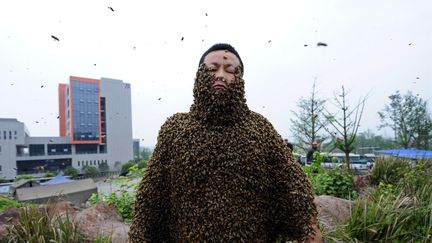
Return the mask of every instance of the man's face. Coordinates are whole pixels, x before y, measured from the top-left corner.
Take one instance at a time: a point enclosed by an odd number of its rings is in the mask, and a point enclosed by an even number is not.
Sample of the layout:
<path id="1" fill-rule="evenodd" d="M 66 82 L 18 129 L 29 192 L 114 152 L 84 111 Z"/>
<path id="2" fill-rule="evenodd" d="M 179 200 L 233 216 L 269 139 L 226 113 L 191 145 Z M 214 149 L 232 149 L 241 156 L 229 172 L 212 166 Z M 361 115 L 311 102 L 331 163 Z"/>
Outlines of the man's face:
<path id="1" fill-rule="evenodd" d="M 232 53 L 224 50 L 220 50 L 211 52 L 205 57 L 204 62 L 208 69 L 210 73 L 214 75 L 215 79 L 213 85 L 212 83 L 212 88 L 217 91 L 223 91 L 227 89 L 228 85 L 234 82 L 235 78 L 236 68 L 240 66 L 240 62 L 238 58 Z"/>

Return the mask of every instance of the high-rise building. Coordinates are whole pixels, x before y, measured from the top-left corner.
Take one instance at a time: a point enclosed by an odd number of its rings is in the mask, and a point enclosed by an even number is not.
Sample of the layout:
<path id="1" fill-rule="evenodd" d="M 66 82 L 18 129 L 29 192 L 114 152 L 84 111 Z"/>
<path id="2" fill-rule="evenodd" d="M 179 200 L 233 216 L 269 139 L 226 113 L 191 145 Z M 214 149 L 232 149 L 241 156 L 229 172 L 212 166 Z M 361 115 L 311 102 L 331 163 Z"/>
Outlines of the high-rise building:
<path id="1" fill-rule="evenodd" d="M 98 166 L 103 163 L 107 163 L 111 171 L 120 170 L 121 164 L 133 159 L 131 108 L 131 97 L 130 84 L 124 83 L 120 80 L 101 78 L 100 80 L 71 76 L 68 84 L 59 84 L 59 119 L 60 137 L 31 137 L 24 124 L 15 119 L 0 119 L 0 174 L 0 178 L 12 179 L 18 174 L 38 174 L 55 169 L 60 169 L 70 166 L 81 169 L 85 166 Z"/>

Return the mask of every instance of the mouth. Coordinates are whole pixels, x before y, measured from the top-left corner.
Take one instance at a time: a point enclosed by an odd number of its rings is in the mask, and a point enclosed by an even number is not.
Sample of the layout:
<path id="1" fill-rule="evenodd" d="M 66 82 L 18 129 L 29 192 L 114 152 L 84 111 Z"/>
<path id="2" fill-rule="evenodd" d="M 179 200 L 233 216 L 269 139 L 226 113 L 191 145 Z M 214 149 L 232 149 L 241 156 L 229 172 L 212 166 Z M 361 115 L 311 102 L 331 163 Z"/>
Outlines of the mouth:
<path id="1" fill-rule="evenodd" d="M 223 91 L 227 89 L 227 85 L 225 83 L 221 82 L 214 82 L 216 83 L 212 85 L 212 88 L 217 91 Z"/>

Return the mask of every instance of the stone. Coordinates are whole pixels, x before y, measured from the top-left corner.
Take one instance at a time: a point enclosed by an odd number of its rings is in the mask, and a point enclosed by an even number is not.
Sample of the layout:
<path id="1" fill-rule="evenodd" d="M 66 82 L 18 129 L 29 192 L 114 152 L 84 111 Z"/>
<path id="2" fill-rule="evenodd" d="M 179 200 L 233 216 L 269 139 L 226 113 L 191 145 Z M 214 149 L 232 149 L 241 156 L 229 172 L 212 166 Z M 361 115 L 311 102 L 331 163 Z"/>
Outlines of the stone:
<path id="1" fill-rule="evenodd" d="M 335 225 L 348 219 L 351 215 L 351 211 L 354 205 L 354 202 L 349 200 L 344 199 L 326 195 L 322 195 L 320 196 L 316 196 L 314 202 L 316 204 L 318 212 L 318 216 L 320 225 L 326 229 L 331 231 L 335 229 Z"/>
<path id="2" fill-rule="evenodd" d="M 17 208 L 9 208 L 4 211 L 4 212 L 0 214 L 0 238 L 1 238 L 6 235 L 7 231 L 7 227 L 11 226 L 19 221 L 19 209 Z"/>
<path id="3" fill-rule="evenodd" d="M 76 219 L 77 226 L 79 231 L 89 240 L 94 241 L 97 237 L 102 235 L 111 237 L 111 241 L 117 243 L 127 242 L 128 238 L 129 226 L 123 222 L 122 217 L 116 210 L 114 206 L 102 203 L 95 206 L 85 209 L 77 214 Z"/>

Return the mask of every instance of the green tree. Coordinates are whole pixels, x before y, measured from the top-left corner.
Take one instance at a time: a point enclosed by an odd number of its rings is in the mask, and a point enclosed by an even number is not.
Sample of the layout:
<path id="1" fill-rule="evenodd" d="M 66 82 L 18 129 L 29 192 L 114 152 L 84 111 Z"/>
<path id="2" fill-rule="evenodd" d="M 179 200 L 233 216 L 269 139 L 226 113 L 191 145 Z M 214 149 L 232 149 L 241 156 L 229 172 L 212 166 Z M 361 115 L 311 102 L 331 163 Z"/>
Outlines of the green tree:
<path id="1" fill-rule="evenodd" d="M 78 175 L 79 171 L 75 168 L 71 166 L 66 167 L 63 171 L 64 175 L 68 176 L 75 177 Z"/>
<path id="2" fill-rule="evenodd" d="M 100 172 L 99 171 L 97 167 L 93 166 L 84 166 L 82 170 L 85 176 L 92 177 L 94 177 L 98 176 Z"/>
<path id="3" fill-rule="evenodd" d="M 325 140 L 329 137 L 324 133 L 322 133 L 324 127 L 327 123 L 323 116 L 324 107 L 326 100 L 317 97 L 316 83 L 314 81 L 312 88 L 312 90 L 309 97 L 305 98 L 303 97 L 297 102 L 298 111 L 291 111 L 294 116 L 294 118 L 290 120 L 292 124 L 291 129 L 290 129 L 293 135 L 300 145 L 305 151 L 310 148 L 311 143 L 315 140 L 321 144 Z"/>
<path id="4" fill-rule="evenodd" d="M 355 141 L 353 146 L 355 147 L 356 151 L 356 153 L 362 154 L 366 153 L 370 153 L 378 149 L 391 149 L 393 146 L 393 140 L 390 138 L 386 138 L 380 135 L 378 135 L 374 133 L 369 129 L 365 130 L 367 131 L 359 132 L 358 134 Z"/>
<path id="5" fill-rule="evenodd" d="M 121 172 L 120 175 L 124 176 L 128 174 L 129 173 L 129 169 L 136 164 L 136 163 L 132 161 L 128 161 L 127 163 L 123 164 L 121 168 Z"/>
<path id="6" fill-rule="evenodd" d="M 384 109 L 378 113 L 381 120 L 380 128 L 389 127 L 393 130 L 397 145 L 406 148 L 415 147 L 419 149 L 428 149 L 430 145 L 432 137 L 432 120 L 430 115 L 427 110 L 427 101 L 424 101 L 421 97 L 415 96 L 409 90 L 403 97 L 398 90 L 395 93 L 389 96 L 390 103 L 385 105 Z"/>
<path id="7" fill-rule="evenodd" d="M 142 160 L 137 163 L 137 167 L 140 169 L 148 167 L 147 166 L 147 162 L 149 161 L 145 160 Z"/>
<path id="8" fill-rule="evenodd" d="M 325 128 L 333 138 L 335 147 L 339 149 L 345 153 L 345 164 L 347 169 L 350 170 L 350 160 L 349 153 L 354 150 L 354 143 L 356 139 L 357 134 L 360 123 L 362 117 L 366 99 L 367 99 L 368 95 L 367 95 L 360 99 L 358 103 L 352 108 L 349 106 L 347 98 L 348 94 L 343 85 L 341 93 L 334 93 L 334 99 L 337 112 L 332 114 L 325 108 L 325 116 L 328 122 L 333 129 Z"/>
<path id="9" fill-rule="evenodd" d="M 144 147 L 141 153 L 141 160 L 149 160 L 152 154 L 152 149 L 147 147 Z"/>
<path id="10" fill-rule="evenodd" d="M 101 172 L 105 172 L 109 171 L 109 166 L 107 162 L 104 162 L 98 165 L 98 167 L 99 171 Z"/>

